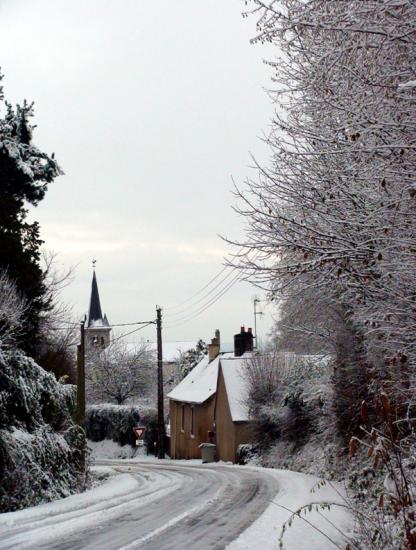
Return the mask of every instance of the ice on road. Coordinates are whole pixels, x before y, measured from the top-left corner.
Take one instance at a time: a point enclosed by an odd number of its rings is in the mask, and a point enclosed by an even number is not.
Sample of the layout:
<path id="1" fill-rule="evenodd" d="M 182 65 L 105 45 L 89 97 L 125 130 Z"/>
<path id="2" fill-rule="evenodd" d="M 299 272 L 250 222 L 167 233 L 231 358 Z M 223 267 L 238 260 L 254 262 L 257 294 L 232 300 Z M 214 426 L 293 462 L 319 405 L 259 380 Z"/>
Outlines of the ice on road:
<path id="1" fill-rule="evenodd" d="M 152 462 L 109 460 L 100 463 L 112 467 L 117 474 L 100 487 L 84 493 L 25 510 L 0 515 L 0 549 L 58 549 L 131 550 L 142 547 L 147 550 L 192 549 L 223 549 L 229 546 L 230 550 L 253 549 L 277 549 L 281 524 L 289 515 L 286 508 L 296 509 L 305 499 L 316 500 L 317 496 L 311 497 L 309 490 L 316 478 L 288 472 L 214 464 L 206 465 L 174 461 Z M 284 547 L 292 550 L 335 548 L 316 530 L 308 537 L 309 545 L 299 545 L 299 538 L 305 542 L 304 531 L 306 524 L 291 533 Z"/>

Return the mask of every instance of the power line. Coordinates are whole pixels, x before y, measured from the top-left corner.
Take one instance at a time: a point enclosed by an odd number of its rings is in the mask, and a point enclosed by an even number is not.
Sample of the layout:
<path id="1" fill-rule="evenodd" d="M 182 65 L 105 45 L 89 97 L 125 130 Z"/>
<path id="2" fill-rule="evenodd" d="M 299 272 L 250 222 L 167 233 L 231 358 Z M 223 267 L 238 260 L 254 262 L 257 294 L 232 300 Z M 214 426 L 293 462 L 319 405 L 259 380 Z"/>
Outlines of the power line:
<path id="1" fill-rule="evenodd" d="M 135 322 L 127 323 L 113 324 L 107 325 L 110 327 L 120 327 L 127 326 L 142 325 L 155 324 L 155 321 L 148 321 L 146 322 Z"/>
<path id="2" fill-rule="evenodd" d="M 60 324 L 63 325 L 67 325 L 65 326 L 54 327 L 46 326 L 47 329 L 54 330 L 68 330 L 72 328 L 76 328 L 80 326 L 80 324 L 79 322 L 75 323 L 71 323 L 63 321 L 59 321 Z"/>
<path id="3" fill-rule="evenodd" d="M 169 306 L 164 308 L 165 311 L 169 311 L 175 309 L 177 309 L 183 305 L 191 301 L 207 288 L 209 287 L 211 283 L 215 281 L 218 277 L 222 275 L 223 272 L 227 270 L 230 266 L 224 266 L 208 283 L 195 293 L 192 295 L 187 299 L 180 303 L 173 306 Z"/>
<path id="4" fill-rule="evenodd" d="M 71 328 L 75 328 L 74 329 L 79 327 L 79 324 L 77 324 L 70 327 L 46 327 L 46 330 L 52 330 L 57 331 L 61 330 L 63 331 L 67 331 Z"/>
<path id="5" fill-rule="evenodd" d="M 236 268 L 227 264 L 212 278 L 199 290 L 192 295 L 187 299 L 180 303 L 173 306 L 169 306 L 164 308 L 165 312 L 177 309 L 188 303 L 193 301 L 193 299 L 199 296 L 203 292 L 226 271 L 229 270 L 229 272 L 212 290 L 208 292 L 206 296 L 207 296 L 216 290 L 220 284 L 230 277 Z M 244 248 L 245 247 L 241 246 L 236 254 L 237 257 Z M 196 302 L 197 304 L 205 298 L 203 297 Z"/>
<path id="6" fill-rule="evenodd" d="M 208 302 L 191 315 L 180 320 L 180 319 L 172 325 L 167 326 L 164 328 L 174 328 L 181 325 L 186 323 L 194 319 L 203 313 L 213 305 L 225 294 L 242 278 L 240 274 L 238 274 L 220 291 Z"/>
<path id="7" fill-rule="evenodd" d="M 128 326 L 147 325 L 151 323 L 155 323 L 155 321 L 150 321 L 152 322 L 133 322 L 127 323 L 113 324 L 109 324 L 102 328 L 106 328 L 121 327 Z M 75 328 L 79 327 L 79 323 L 68 323 L 64 321 L 61 323 L 68 325 L 64 327 L 47 327 L 51 330 L 67 330 L 70 328 Z M 98 328 L 96 327 L 89 327 L 92 328 Z M 86 328 L 89 329 L 88 325 Z"/>
<path id="8" fill-rule="evenodd" d="M 210 291 L 206 293 L 196 301 L 190 304 L 189 307 L 185 308 L 178 312 L 171 315 L 166 315 L 170 320 L 174 320 L 175 317 L 182 316 L 185 312 L 185 314 L 190 310 L 194 309 L 199 303 L 203 302 L 219 289 L 225 282 L 227 287 L 226 281 L 234 274 L 234 268 L 232 268 L 225 277 L 222 278 Z"/>
<path id="9" fill-rule="evenodd" d="M 175 314 L 172 320 L 173 324 L 167 326 L 164 328 L 173 328 L 181 325 L 186 323 L 200 315 L 213 305 L 227 292 L 239 281 L 243 279 L 243 275 L 239 271 L 228 283 L 204 304 L 196 310 L 192 312 L 192 310 L 190 311 L 190 315 L 186 315 L 181 318 L 175 320 Z M 229 277 L 235 270 L 237 268 L 232 268 L 232 270 L 226 277 L 222 279 L 220 283 L 215 286 L 211 291 L 207 293 L 204 299 L 206 298 L 221 286 Z M 254 256 L 253 260 L 257 257 L 259 253 L 257 251 Z M 202 300 L 199 300 L 195 305 Z"/>
<path id="10" fill-rule="evenodd" d="M 117 341 L 123 338 L 139 331 L 145 328 L 150 325 L 155 324 L 155 321 L 150 321 L 145 324 L 140 326 L 139 328 L 135 329 L 134 330 L 123 334 L 112 340 L 111 343 L 112 344 Z"/>

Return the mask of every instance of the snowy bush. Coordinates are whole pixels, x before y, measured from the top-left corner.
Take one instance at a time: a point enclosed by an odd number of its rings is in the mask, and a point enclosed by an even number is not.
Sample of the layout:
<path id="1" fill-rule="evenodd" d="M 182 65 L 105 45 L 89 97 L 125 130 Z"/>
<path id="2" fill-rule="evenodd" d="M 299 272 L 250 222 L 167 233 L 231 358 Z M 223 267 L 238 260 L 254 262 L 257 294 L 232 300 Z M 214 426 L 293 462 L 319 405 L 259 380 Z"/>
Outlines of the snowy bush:
<path id="1" fill-rule="evenodd" d="M 256 438 L 255 445 L 263 465 L 270 467 L 288 468 L 337 478 L 345 468 L 345 457 L 342 458 L 341 443 L 337 434 L 333 408 L 332 363 L 329 357 L 288 354 L 278 354 L 274 356 L 258 357 L 247 363 L 247 375 L 250 387 L 248 400 L 249 408 L 254 419 Z"/>
<path id="2" fill-rule="evenodd" d="M 85 481 L 84 458 L 86 443 L 83 430 L 75 424 L 71 416 L 74 404 L 74 387 L 61 385 L 52 374 L 46 372 L 31 359 L 19 351 L 4 350 L 0 355 L 0 512 L 11 511 L 72 494 L 83 490 Z"/>
<path id="3" fill-rule="evenodd" d="M 383 391 L 376 396 L 373 414 L 364 400 L 361 409 L 362 429 L 360 438 L 356 437 L 351 438 L 350 445 L 351 464 L 349 479 L 351 491 L 350 507 L 356 518 L 356 547 L 374 550 L 416 549 L 416 519 L 415 515 L 416 481 L 416 443 L 411 418 L 399 419 L 397 415 L 398 408 Z M 377 428 L 370 419 L 378 418 Z"/>
<path id="4" fill-rule="evenodd" d="M 236 457 L 236 463 L 240 465 L 244 465 L 249 463 L 257 465 L 258 456 L 257 451 L 254 445 L 250 444 L 241 444 L 237 446 Z"/>
<path id="5" fill-rule="evenodd" d="M 108 439 L 123 445 L 130 444 L 131 446 L 135 445 L 136 438 L 133 431 L 133 427 L 140 425 L 146 427 L 145 440 L 150 450 L 152 448 L 155 440 L 156 418 L 157 413 L 155 409 L 148 407 L 141 407 L 125 405 L 102 404 L 88 406 L 86 412 L 86 431 L 88 439 L 96 442 Z"/>

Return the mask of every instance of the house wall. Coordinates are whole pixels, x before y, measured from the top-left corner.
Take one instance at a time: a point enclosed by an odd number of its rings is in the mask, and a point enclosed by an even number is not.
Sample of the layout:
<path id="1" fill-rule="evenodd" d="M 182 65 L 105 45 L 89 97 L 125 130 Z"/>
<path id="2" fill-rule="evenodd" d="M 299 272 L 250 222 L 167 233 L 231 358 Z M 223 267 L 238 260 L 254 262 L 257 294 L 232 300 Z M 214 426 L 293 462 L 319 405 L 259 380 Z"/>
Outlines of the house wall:
<path id="1" fill-rule="evenodd" d="M 216 434 L 217 456 L 219 460 L 235 462 L 235 455 L 236 451 L 234 423 L 233 423 L 227 397 L 224 379 L 221 367 L 219 371 L 216 397 L 215 418 Z"/>
<path id="2" fill-rule="evenodd" d="M 217 457 L 219 460 L 235 462 L 237 449 L 240 444 L 249 443 L 253 440 L 253 428 L 251 422 L 233 422 L 228 401 L 224 379 L 221 366 L 219 370 L 216 398 L 215 417 L 216 433 Z"/>
<path id="3" fill-rule="evenodd" d="M 209 442 L 208 432 L 213 430 L 213 425 L 215 401 L 213 396 L 204 403 L 200 405 L 194 405 L 170 400 L 170 422 L 171 426 L 170 449 L 170 456 L 174 459 L 182 459 L 201 458 L 201 452 L 199 445 L 205 442 Z M 195 432 L 193 436 L 191 433 L 191 409 L 194 408 L 194 420 Z M 184 406 L 184 430 L 181 429 L 182 405 Z"/>
<path id="4" fill-rule="evenodd" d="M 254 441 L 254 427 L 252 422 L 235 422 L 234 424 L 236 432 L 235 443 L 236 444 L 235 451 L 237 451 L 238 446 L 242 444 L 251 443 Z"/>

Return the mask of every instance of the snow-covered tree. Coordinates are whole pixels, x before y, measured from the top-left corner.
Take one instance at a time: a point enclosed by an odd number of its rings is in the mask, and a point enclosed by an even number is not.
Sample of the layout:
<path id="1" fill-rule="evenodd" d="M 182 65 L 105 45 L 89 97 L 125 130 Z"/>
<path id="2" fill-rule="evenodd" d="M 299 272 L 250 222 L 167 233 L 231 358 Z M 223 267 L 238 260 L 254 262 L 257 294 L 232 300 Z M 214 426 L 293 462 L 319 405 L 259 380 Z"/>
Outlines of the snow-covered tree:
<path id="1" fill-rule="evenodd" d="M 51 311 L 52 304 L 44 271 L 40 264 L 40 240 L 38 223 L 27 221 L 27 203 L 36 206 L 43 198 L 48 186 L 60 172 L 56 161 L 32 145 L 33 125 L 29 123 L 33 113 L 33 105 L 24 102 L 22 106 L 12 107 L 6 103 L 4 116 L 0 120 L 0 511 L 9 511 L 65 496 L 85 489 L 86 475 L 85 453 L 86 449 L 85 432 L 73 420 L 75 397 L 75 387 L 61 385 L 52 374 L 46 372 L 19 348 L 34 355 L 40 343 L 40 325 L 46 311 Z M 3 101 L 2 89 L 0 85 L 0 107 Z"/>
<path id="2" fill-rule="evenodd" d="M 1 350 L 0 357 L 0 512 L 11 511 L 69 495 L 84 490 L 86 480 L 85 461 L 86 443 L 84 430 L 75 424 L 72 416 L 75 404 L 75 390 L 73 386 L 60 384 L 52 374 L 45 371 L 21 352 L 12 348 Z"/>
<path id="3" fill-rule="evenodd" d="M 0 270 L 0 350 L 10 346 L 16 339 L 20 332 L 22 323 L 27 310 L 27 304 L 18 291 L 16 285 L 8 276 L 7 272 Z"/>
<path id="4" fill-rule="evenodd" d="M 57 254 L 43 250 L 41 257 L 41 265 L 43 273 L 45 290 L 45 297 L 48 303 L 48 310 L 43 312 L 40 317 L 39 328 L 39 344 L 36 349 L 35 359 L 45 370 L 53 372 L 58 379 L 64 378 L 72 383 L 76 382 L 76 347 L 79 342 L 79 325 L 73 313 L 72 306 L 63 301 L 62 292 L 72 281 L 73 269 L 59 266 L 57 259 Z"/>
<path id="5" fill-rule="evenodd" d="M 273 341 L 278 351 L 288 351 L 300 354 L 315 354 L 335 353 L 337 336 L 344 322 L 344 317 L 342 309 L 339 303 L 319 289 L 311 286 L 300 290 L 280 303 L 278 316 L 273 329 Z"/>
<path id="6" fill-rule="evenodd" d="M 259 17 L 257 40 L 275 43 L 278 58 L 272 62 L 276 111 L 268 141 L 273 157 L 271 166 L 259 166 L 259 176 L 237 191 L 240 212 L 247 222 L 245 245 L 246 253 L 239 265 L 249 278 L 278 297 L 289 296 L 311 287 L 338 301 L 364 339 L 364 350 L 371 358 L 383 356 L 393 387 L 410 390 L 409 399 L 413 394 L 413 381 L 404 382 L 416 364 L 414 319 L 416 287 L 416 250 L 414 173 L 416 168 L 414 133 L 416 116 L 415 33 L 416 6 L 413 2 L 397 0 L 328 2 L 324 0 L 292 0 L 270 1 L 253 0 L 254 9 Z"/>
<path id="7" fill-rule="evenodd" d="M 246 221 L 246 235 L 235 261 L 249 279 L 268 290 L 276 300 L 289 299 L 311 291 L 338 305 L 344 321 L 335 332 L 339 396 L 354 397 L 349 403 L 339 400 L 338 420 L 344 414 L 348 421 L 338 427 L 344 434 L 359 424 L 359 400 L 370 389 L 376 411 L 378 386 L 387 389 L 394 405 L 394 417 L 406 417 L 395 424 L 394 445 L 414 429 L 416 369 L 416 257 L 415 188 L 416 154 L 415 130 L 416 126 L 416 3 L 410 0 L 266 0 L 247 1 L 258 18 L 258 34 L 255 41 L 274 43 L 277 58 L 271 61 L 274 88 L 271 92 L 276 108 L 270 134 L 266 138 L 273 156 L 269 166 L 258 166 L 258 177 L 236 190 L 239 211 Z M 405 505 L 397 511 L 395 533 L 413 533 L 414 522 Z M 414 548 L 414 542 L 399 536 L 393 543 L 375 542 L 373 548 Z"/>
<path id="8" fill-rule="evenodd" d="M 35 126 L 29 121 L 33 116 L 33 105 L 26 102 L 14 108 L 4 101 L 1 84 L 2 77 L 0 74 L 0 106 L 5 105 L 5 112 L 0 121 L 0 269 L 7 270 L 8 274 L 27 301 L 28 309 L 22 326 L 21 337 L 21 344 L 32 353 L 38 333 L 40 315 L 49 305 L 45 293 L 44 277 L 40 263 L 40 247 L 42 243 L 38 223 L 27 221 L 27 204 L 36 205 L 43 199 L 48 186 L 61 172 L 53 156 L 48 156 L 32 144 L 32 136 Z"/>
<path id="9" fill-rule="evenodd" d="M 27 305 L 15 285 L 5 272 L 0 271 L 0 511 L 10 511 L 68 495 L 83 490 L 85 486 L 85 435 L 81 427 L 76 426 L 72 417 L 75 405 L 75 390 L 73 386 L 60 384 L 52 374 L 46 372 L 30 358 L 17 348 L 22 322 L 27 310 Z"/>
<path id="10" fill-rule="evenodd" d="M 207 344 L 201 339 L 199 339 L 194 348 L 189 349 L 185 352 L 180 352 L 178 357 L 176 361 L 178 366 L 179 379 L 178 382 L 184 378 L 195 367 L 208 352 Z"/>
<path id="11" fill-rule="evenodd" d="M 109 402 L 114 402 L 120 405 L 124 403 L 130 398 L 146 397 L 154 388 L 156 372 L 156 364 L 154 352 L 146 343 L 140 344 L 133 351 L 120 341 L 116 341 L 106 348 L 92 353 L 88 356 L 86 366 L 86 387 L 87 399 L 90 403 Z"/>

